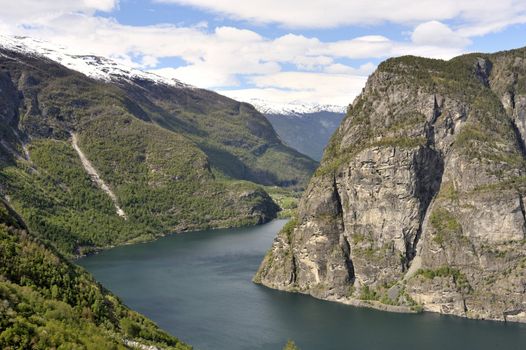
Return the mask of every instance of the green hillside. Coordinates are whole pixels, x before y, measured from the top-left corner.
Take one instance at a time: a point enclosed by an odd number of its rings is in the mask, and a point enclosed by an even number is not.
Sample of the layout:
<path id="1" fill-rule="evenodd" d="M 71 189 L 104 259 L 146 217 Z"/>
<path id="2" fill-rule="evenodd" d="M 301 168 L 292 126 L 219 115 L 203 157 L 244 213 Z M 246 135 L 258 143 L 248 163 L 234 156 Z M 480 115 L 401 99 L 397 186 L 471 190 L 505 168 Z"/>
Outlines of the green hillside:
<path id="1" fill-rule="evenodd" d="M 4 202 L 0 200 L 0 349 L 126 349 L 132 347 L 151 345 L 164 349 L 191 349 L 191 348 L 158 328 L 154 323 L 124 306 L 117 297 L 106 291 L 84 270 L 69 263 L 51 248 L 33 236 L 19 216 Z"/>
<path id="2" fill-rule="evenodd" d="M 94 249 L 130 242 L 147 240 L 166 233 L 208 228 L 237 226 L 261 223 L 276 217 L 279 208 L 265 191 L 264 186 L 278 186 L 294 190 L 303 188 L 315 167 L 315 162 L 281 143 L 269 122 L 250 105 L 237 102 L 212 92 L 195 88 L 170 86 L 143 80 L 107 82 L 93 80 L 45 59 L 4 50 L 0 60 L 0 191 L 20 214 L 34 233 L 67 255 L 84 254 Z M 77 145 L 96 171 L 113 198 L 91 179 L 72 143 L 73 133 L 77 139 Z M 117 215 L 116 208 L 122 209 L 123 215 Z"/>

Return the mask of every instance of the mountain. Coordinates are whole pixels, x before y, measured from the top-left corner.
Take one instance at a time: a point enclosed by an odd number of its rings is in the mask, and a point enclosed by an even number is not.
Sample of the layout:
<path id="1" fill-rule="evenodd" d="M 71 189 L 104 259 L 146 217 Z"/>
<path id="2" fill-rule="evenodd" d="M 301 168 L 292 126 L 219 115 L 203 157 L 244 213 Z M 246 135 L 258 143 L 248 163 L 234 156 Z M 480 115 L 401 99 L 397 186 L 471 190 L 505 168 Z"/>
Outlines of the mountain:
<path id="1" fill-rule="evenodd" d="M 27 37 L 12 37 L 0 36 L 1 45 L 4 49 L 33 58 L 46 58 L 72 70 L 77 71 L 98 82 L 120 88 L 129 100 L 121 101 L 137 118 L 154 123 L 168 130 L 182 133 L 201 147 L 210 156 L 212 164 L 230 176 L 268 185 L 288 186 L 305 184 L 313 170 L 314 163 L 283 145 L 278 139 L 267 121 L 251 106 L 245 103 L 240 103 L 210 91 L 196 88 L 174 79 L 169 79 L 121 65 L 107 58 L 88 55 L 76 55 L 69 53 L 63 48 Z M 278 164 L 272 164 L 273 157 L 290 162 L 286 170 Z M 219 155 L 226 157 L 228 152 L 233 159 L 225 159 L 213 156 Z M 10 59 L 4 55 L 3 59 Z"/>
<path id="2" fill-rule="evenodd" d="M 118 298 L 105 290 L 83 269 L 73 265 L 62 257 L 52 248 L 43 243 L 30 232 L 21 218 L 8 204 L 0 199 L 0 349 L 49 349 L 62 348 L 111 349 L 141 348 L 146 349 L 191 349 L 191 348 L 158 328 L 154 323 L 123 305 Z"/>
<path id="3" fill-rule="evenodd" d="M 393 311 L 409 312 L 423 310 L 472 318 L 526 322 L 526 213 L 524 204 L 526 189 L 526 48 L 493 54 L 470 54 L 447 61 L 426 59 L 410 56 L 390 59 L 382 63 L 370 77 L 361 95 L 357 97 L 326 149 L 320 166 L 313 177 L 299 204 L 298 215 L 278 235 L 254 279 L 258 283 L 277 289 L 308 294 L 323 299 Z"/>
<path id="4" fill-rule="evenodd" d="M 37 57 L 45 58 L 58 63 L 67 68 L 81 73 L 88 77 L 98 80 L 108 82 L 119 82 L 126 81 L 132 83 L 138 80 L 145 80 L 160 84 L 183 88 L 193 88 L 191 85 L 185 84 L 175 79 L 168 79 L 161 76 L 139 70 L 116 62 L 110 59 L 104 57 L 91 55 L 78 55 L 64 47 L 48 42 L 29 37 L 0 35 L 0 45 L 4 48 L 13 51 Z"/>
<path id="5" fill-rule="evenodd" d="M 322 112 L 339 113 L 337 114 L 345 113 L 347 106 L 342 106 L 326 104 L 308 103 L 297 101 L 291 101 L 287 103 L 278 103 L 256 98 L 244 99 L 244 101 L 251 104 L 260 112 L 264 114 L 275 115 L 301 116 L 302 115 Z"/>
<path id="6" fill-rule="evenodd" d="M 274 218 L 279 209 L 263 186 L 278 186 L 301 190 L 317 165 L 314 161 L 283 144 L 265 117 L 248 104 L 238 102 L 218 94 L 122 66 L 105 58 L 74 55 L 54 46 L 28 38 L 2 38 L 0 47 L 0 193 L 25 220 L 30 230 L 68 256 L 83 254 L 97 248 L 150 239 L 166 233 L 213 227 L 235 226 L 260 223 Z"/>
<path id="7" fill-rule="evenodd" d="M 324 110 L 320 110 L 315 112 L 301 113 L 277 114 L 264 114 L 272 125 L 283 142 L 293 148 L 317 161 L 321 160 L 324 149 L 328 143 L 331 136 L 337 128 L 345 115 L 344 113 L 332 112 Z"/>
<path id="8" fill-rule="evenodd" d="M 288 103 L 275 103 L 255 98 L 251 98 L 244 101 L 251 104 L 260 112 L 263 113 L 270 122 L 283 142 L 302 153 L 317 161 L 321 159 L 323 151 L 331 136 L 339 125 L 345 114 L 347 106 L 328 105 L 312 103 L 306 103 L 295 101 Z"/>
<path id="9" fill-rule="evenodd" d="M 331 136 L 339 125 L 345 114 L 346 107 L 334 105 L 328 105 L 295 101 L 287 103 L 277 103 L 266 101 L 262 99 L 251 98 L 243 100 L 251 104 L 268 119 L 283 142 L 291 147 L 317 161 L 321 159 L 323 151 Z"/>

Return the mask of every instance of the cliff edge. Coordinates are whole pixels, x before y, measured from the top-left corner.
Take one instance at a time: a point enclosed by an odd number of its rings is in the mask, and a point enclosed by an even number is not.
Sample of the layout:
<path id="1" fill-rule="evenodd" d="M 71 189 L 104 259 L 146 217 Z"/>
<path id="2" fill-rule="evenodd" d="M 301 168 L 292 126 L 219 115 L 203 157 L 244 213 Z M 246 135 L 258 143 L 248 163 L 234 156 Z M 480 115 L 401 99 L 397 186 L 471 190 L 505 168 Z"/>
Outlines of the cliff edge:
<path id="1" fill-rule="evenodd" d="M 526 48 L 493 54 L 469 54 L 447 61 L 426 59 L 410 56 L 386 60 L 370 77 L 361 95 L 357 98 L 325 151 L 320 167 L 311 181 L 300 203 L 298 217 L 279 233 L 255 277 L 254 281 L 275 289 L 305 293 L 323 299 L 396 311 L 429 311 L 473 318 L 526 322 L 526 212 L 524 203 L 526 191 Z"/>

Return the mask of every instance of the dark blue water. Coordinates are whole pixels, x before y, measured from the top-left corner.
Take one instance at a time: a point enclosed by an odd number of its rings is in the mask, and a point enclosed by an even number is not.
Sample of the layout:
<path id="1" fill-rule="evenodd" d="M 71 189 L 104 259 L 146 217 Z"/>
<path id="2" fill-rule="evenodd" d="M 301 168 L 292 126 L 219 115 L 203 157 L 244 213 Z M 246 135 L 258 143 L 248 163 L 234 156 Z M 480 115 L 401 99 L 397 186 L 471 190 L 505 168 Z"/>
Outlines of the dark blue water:
<path id="1" fill-rule="evenodd" d="M 102 284 L 120 297 L 127 305 L 151 318 L 166 330 L 200 350 L 281 349 L 288 339 L 293 339 L 302 350 L 362 349 L 366 350 L 421 349 L 473 349 L 526 350 L 526 325 L 470 320 L 427 313 L 415 315 L 389 313 L 352 307 L 318 300 L 310 297 L 276 291 L 253 284 L 251 280 L 272 240 L 285 221 L 275 221 L 265 225 L 251 228 L 196 232 L 169 236 L 150 243 L 120 247 L 77 261 L 92 273 Z"/>

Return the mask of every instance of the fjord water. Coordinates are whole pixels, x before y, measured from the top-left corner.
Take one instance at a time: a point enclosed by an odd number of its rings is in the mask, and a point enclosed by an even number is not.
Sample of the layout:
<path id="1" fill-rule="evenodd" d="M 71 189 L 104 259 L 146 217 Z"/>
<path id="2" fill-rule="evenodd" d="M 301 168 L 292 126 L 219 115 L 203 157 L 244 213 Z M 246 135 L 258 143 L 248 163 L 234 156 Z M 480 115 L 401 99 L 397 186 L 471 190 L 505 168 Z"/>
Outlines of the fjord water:
<path id="1" fill-rule="evenodd" d="M 102 284 L 120 297 L 127 305 L 151 318 L 163 328 L 200 350 L 256 350 L 261 349 L 280 350 L 288 339 L 293 339 L 302 350 L 377 349 L 460 349 L 501 349 L 505 350 L 526 349 L 526 325 L 472 320 L 426 313 L 415 315 L 389 313 L 326 302 L 302 295 L 284 293 L 253 284 L 251 280 L 272 240 L 285 221 L 277 220 L 268 224 L 250 228 L 195 232 L 168 236 L 153 242 L 119 247 L 79 260 L 78 263 L 90 271 Z"/>

